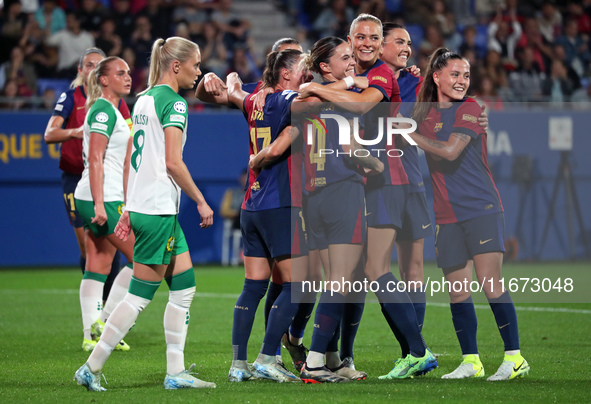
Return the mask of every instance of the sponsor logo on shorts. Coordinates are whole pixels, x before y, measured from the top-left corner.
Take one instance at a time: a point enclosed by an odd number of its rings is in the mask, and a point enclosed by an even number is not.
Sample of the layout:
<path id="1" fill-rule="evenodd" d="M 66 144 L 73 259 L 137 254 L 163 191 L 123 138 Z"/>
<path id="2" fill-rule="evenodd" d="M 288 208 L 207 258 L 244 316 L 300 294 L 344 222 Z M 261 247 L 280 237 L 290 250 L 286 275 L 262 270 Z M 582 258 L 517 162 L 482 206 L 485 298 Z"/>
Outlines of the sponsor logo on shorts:
<path id="1" fill-rule="evenodd" d="M 488 239 L 483 241 L 483 240 L 478 241 L 480 242 L 480 245 L 486 244 L 487 243 L 493 240 L 492 239 L 492 238 Z"/>
<path id="2" fill-rule="evenodd" d="M 172 235 L 168 240 L 166 247 L 166 250 L 170 252 L 174 248 L 175 240 L 175 239 Z"/>
<path id="3" fill-rule="evenodd" d="M 422 229 L 427 229 L 430 225 L 431 227 L 431 223 L 430 223 L 426 225 L 422 225 Z"/>
<path id="4" fill-rule="evenodd" d="M 103 122 L 101 123 L 107 122 L 109 118 L 107 114 L 105 112 L 101 112 L 97 114 L 95 119 L 99 122 Z"/>
<path id="5" fill-rule="evenodd" d="M 125 209 L 125 204 L 120 204 L 117 209 L 118 209 L 119 216 L 120 215 L 122 215 L 125 210 L 124 207 Z"/>
<path id="6" fill-rule="evenodd" d="M 173 109 L 179 113 L 183 114 L 186 113 L 187 109 L 186 103 L 182 101 L 178 101 L 173 105 Z"/>

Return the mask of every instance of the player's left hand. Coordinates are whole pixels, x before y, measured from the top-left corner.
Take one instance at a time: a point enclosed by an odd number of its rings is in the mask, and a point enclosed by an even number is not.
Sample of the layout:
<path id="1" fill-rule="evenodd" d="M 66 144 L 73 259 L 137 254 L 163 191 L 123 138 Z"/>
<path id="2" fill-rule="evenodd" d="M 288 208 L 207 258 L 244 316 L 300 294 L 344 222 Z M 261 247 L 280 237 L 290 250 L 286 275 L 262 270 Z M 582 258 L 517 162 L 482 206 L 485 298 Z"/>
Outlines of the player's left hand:
<path id="1" fill-rule="evenodd" d="M 120 217 L 118 222 L 114 230 L 115 235 L 121 239 L 121 240 L 126 241 L 129 236 L 131 232 L 131 228 L 129 215 L 128 211 L 124 211 Z"/>
<path id="2" fill-rule="evenodd" d="M 213 223 L 213 211 L 205 201 L 200 204 L 197 205 L 197 208 L 201 218 L 200 228 L 205 228 L 210 227 Z"/>
<path id="3" fill-rule="evenodd" d="M 485 113 L 486 105 L 483 105 L 482 107 L 482 111 L 480 115 L 477 119 L 479 126 L 486 130 L 488 129 L 488 116 L 486 112 Z"/>
<path id="4" fill-rule="evenodd" d="M 95 217 L 91 218 L 91 223 L 96 224 L 100 226 L 102 226 L 106 223 L 108 218 L 106 212 L 104 205 L 105 204 L 95 204 L 94 208 L 95 212 Z"/>
<path id="5" fill-rule="evenodd" d="M 420 76 L 420 73 L 421 71 L 419 67 L 415 65 L 414 65 L 407 67 L 405 70 L 416 76 Z"/>
<path id="6" fill-rule="evenodd" d="M 207 93 L 216 96 L 220 96 L 227 88 L 226 83 L 216 75 L 210 72 L 206 74 L 203 78 L 204 83 L 204 87 Z"/>

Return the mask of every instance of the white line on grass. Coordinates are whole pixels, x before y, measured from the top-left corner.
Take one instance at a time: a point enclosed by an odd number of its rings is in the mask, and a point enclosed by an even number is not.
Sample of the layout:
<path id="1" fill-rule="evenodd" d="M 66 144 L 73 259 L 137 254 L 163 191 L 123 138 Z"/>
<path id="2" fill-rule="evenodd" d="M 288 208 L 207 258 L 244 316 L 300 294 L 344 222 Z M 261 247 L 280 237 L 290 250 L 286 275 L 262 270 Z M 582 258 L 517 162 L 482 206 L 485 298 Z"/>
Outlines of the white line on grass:
<path id="1" fill-rule="evenodd" d="M 516 305 L 516 310 L 519 311 L 542 312 L 565 313 L 584 314 L 591 314 L 591 310 L 583 309 L 577 309 L 554 307 L 546 307 L 526 306 Z M 79 294 L 79 289 L 0 289 L 0 294 L 5 293 L 12 293 L 17 294 L 21 293 L 58 294 Z M 231 293 L 206 293 L 198 292 L 194 294 L 196 298 L 212 298 L 237 299 L 239 295 Z M 449 303 L 428 302 L 428 306 L 442 307 L 449 308 Z M 475 309 L 490 310 L 490 306 L 483 304 L 475 304 Z M 378 302 L 375 298 L 372 297 L 367 300 L 370 302 Z M 163 294 L 168 293 L 167 291 L 159 291 L 158 294 Z"/>

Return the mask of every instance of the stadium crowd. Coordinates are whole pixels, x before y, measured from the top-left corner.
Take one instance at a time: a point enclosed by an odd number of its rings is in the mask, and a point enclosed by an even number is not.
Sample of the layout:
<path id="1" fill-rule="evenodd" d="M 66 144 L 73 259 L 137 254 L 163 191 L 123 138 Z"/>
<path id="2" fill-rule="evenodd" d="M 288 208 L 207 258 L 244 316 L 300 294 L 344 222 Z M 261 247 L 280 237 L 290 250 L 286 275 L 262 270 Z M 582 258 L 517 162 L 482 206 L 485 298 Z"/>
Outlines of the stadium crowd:
<path id="1" fill-rule="evenodd" d="M 359 13 L 367 12 L 385 21 L 397 22 L 405 26 L 413 38 L 414 56 L 410 62 L 425 71 L 427 58 L 438 47 L 444 46 L 465 56 L 471 63 L 474 86 L 471 92 L 493 109 L 503 109 L 503 102 L 567 101 L 588 101 L 591 96 L 591 55 L 589 51 L 591 28 L 591 0 L 579 0 L 561 2 L 537 0 L 438 0 L 434 1 L 382 0 L 276 0 L 275 5 L 284 13 L 286 24 L 297 28 L 300 41 L 306 49 L 319 38 L 330 36 L 344 37 L 351 22 Z M 255 52 L 248 28 L 257 21 L 248 21 L 236 12 L 232 0 L 5 0 L 0 12 L 0 31 L 3 39 L 0 44 L 0 109 L 51 108 L 55 99 L 76 75 L 76 64 L 81 53 L 91 46 L 98 46 L 109 56 L 121 56 L 132 69 L 132 96 L 146 88 L 150 46 L 156 38 L 174 35 L 190 39 L 200 46 L 204 61 L 203 72 L 215 72 L 220 77 L 234 70 L 247 82 L 257 81 L 263 72 L 265 56 Z"/>

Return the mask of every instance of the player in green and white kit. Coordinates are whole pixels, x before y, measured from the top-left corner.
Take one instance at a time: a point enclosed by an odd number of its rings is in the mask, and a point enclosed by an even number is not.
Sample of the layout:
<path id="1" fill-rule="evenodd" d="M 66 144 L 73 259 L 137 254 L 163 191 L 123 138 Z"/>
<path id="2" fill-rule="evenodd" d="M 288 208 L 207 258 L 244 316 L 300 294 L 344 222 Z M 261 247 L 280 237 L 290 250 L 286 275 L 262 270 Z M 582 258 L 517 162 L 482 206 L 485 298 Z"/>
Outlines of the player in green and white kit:
<path id="1" fill-rule="evenodd" d="M 131 274 L 129 269 L 121 272 L 114 283 L 112 291 L 105 305 L 105 313 L 102 313 L 102 300 L 104 284 L 111 269 L 111 262 L 118 249 L 126 256 L 128 261 L 132 262 L 134 238 L 123 241 L 113 234 L 117 222 L 124 208 L 124 164 L 131 142 L 129 125 L 118 110 L 118 106 L 124 96 L 129 94 L 131 86 L 130 70 L 126 62 L 117 57 L 110 57 L 100 61 L 89 76 L 88 82 L 87 113 L 83 127 L 83 154 L 84 170 L 74 193 L 77 208 L 84 222 L 85 234 L 84 240 L 87 254 L 86 269 L 80 287 L 80 301 L 82 314 L 84 338 L 82 348 L 87 351 L 92 351 L 98 342 L 91 337 L 91 331 L 100 337 L 107 316 L 124 297 L 127 291 Z M 129 346 L 120 340 L 115 348 L 122 350 L 129 350 Z"/>
<path id="2" fill-rule="evenodd" d="M 189 310 L 195 291 L 195 277 L 187 244 L 177 219 L 181 189 L 196 203 L 201 219 L 201 228 L 212 226 L 213 213 L 195 184 L 182 158 L 182 149 L 186 139 L 187 119 L 187 102 L 177 94 L 178 90 L 192 88 L 201 73 L 199 69 L 201 59 L 198 46 L 191 41 L 178 37 L 166 39 L 155 40 L 152 50 L 148 89 L 141 94 L 133 111 L 134 132 L 126 210 L 121 217 L 115 231 L 121 239 L 126 239 L 133 229 L 136 238 L 134 250 L 133 276 L 125 299 L 116 307 L 106 324 L 102 337 L 85 364 L 75 373 L 75 381 L 93 391 L 105 390 L 100 384 L 100 373 L 112 350 L 134 324 L 139 314 L 151 301 L 163 278 L 170 288 L 169 299 L 164 316 L 167 364 L 167 373 L 164 382 L 165 389 L 216 387 L 214 383 L 204 382 L 189 374 L 194 365 L 185 371 L 184 358 L 184 348 L 188 326 Z"/>

